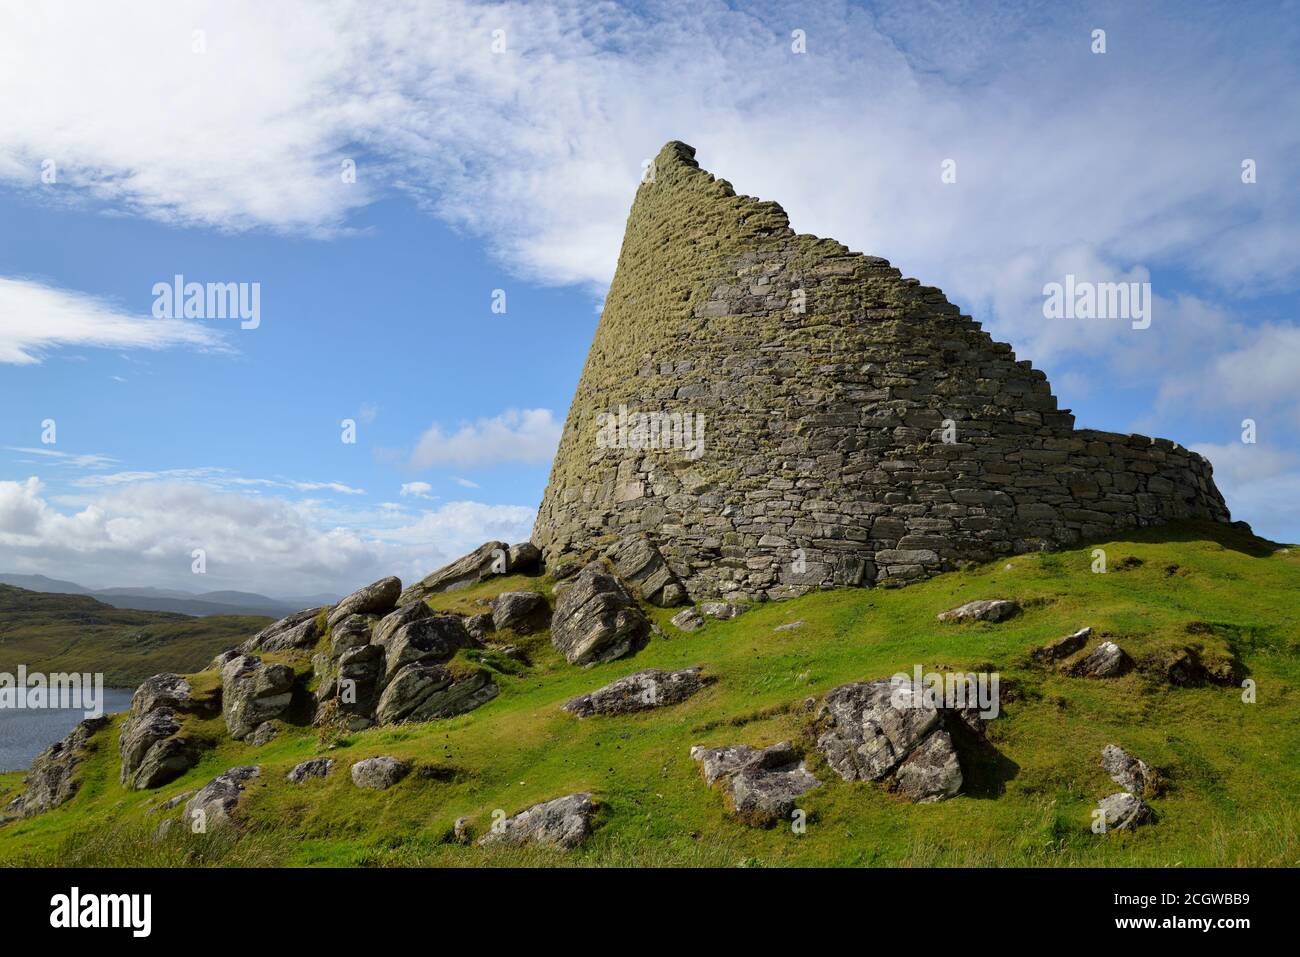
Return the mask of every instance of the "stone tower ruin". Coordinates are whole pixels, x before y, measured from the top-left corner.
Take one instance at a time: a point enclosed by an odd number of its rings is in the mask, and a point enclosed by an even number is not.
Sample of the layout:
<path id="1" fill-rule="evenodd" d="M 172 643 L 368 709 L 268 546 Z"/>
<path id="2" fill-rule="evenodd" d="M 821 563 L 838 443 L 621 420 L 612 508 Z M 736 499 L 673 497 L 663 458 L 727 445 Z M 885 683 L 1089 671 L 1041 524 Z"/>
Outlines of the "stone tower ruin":
<path id="1" fill-rule="evenodd" d="M 659 154 L 634 200 L 613 282 L 568 417 L 533 535 L 550 565 L 609 553 L 651 601 L 670 604 L 684 597 L 760 600 L 794 596 L 816 588 L 907 582 L 974 561 L 1108 536 L 1122 529 L 1190 518 L 1230 521 L 1207 460 L 1169 440 L 1075 429 L 1073 415 L 1058 406 L 1045 375 L 987 334 L 937 289 L 905 277 L 883 259 L 851 252 L 833 240 L 794 234 L 780 205 L 736 194 L 730 184 L 698 168 L 692 147 L 671 141 Z"/>

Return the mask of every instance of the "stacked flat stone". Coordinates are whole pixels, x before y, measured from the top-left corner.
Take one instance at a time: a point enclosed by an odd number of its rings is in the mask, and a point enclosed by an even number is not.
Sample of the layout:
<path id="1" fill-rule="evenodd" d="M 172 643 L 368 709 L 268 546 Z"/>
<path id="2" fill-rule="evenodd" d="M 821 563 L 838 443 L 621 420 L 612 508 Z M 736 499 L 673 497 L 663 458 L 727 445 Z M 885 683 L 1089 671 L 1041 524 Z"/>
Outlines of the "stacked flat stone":
<path id="1" fill-rule="evenodd" d="M 835 241 L 794 233 L 781 206 L 741 195 L 697 166 L 691 146 L 671 141 L 659 154 L 633 205 L 613 283 L 568 417 L 533 536 L 551 567 L 574 557 L 590 557 L 630 537 L 653 543 L 691 598 L 781 599 L 824 587 L 913 581 L 976 560 L 1051 547 L 1178 519 L 1230 520 L 1206 459 L 1168 440 L 1075 429 L 1073 415 L 1059 408 L 1045 375 L 992 338 L 936 288 L 905 278 L 884 259 L 853 253 Z M 639 450 L 597 447 L 598 414 L 622 407 L 632 412 L 704 414 L 704 454 L 692 459 L 681 449 Z M 945 442 L 945 419 L 955 426 L 955 442 Z"/>

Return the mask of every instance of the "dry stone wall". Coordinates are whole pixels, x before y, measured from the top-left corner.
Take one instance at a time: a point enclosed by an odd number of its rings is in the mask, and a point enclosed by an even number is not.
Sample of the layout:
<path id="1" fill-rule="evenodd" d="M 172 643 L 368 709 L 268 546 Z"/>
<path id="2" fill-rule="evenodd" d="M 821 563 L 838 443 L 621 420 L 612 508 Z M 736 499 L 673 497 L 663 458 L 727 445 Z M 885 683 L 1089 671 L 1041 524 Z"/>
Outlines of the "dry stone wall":
<path id="1" fill-rule="evenodd" d="M 673 141 L 661 151 L 634 201 L 613 282 L 564 430 L 533 536 L 551 566 L 570 556 L 591 557 L 630 537 L 651 541 L 691 597 L 783 598 L 817 588 L 915 580 L 967 561 L 1073 543 L 1123 529 L 1187 518 L 1230 520 L 1206 459 L 1168 440 L 1074 429 L 1074 416 L 1058 407 L 1047 379 L 934 289 L 902 275 L 884 259 L 856 254 L 834 241 L 794 233 L 781 206 L 743 196 L 696 165 L 693 148 Z M 647 448 L 635 416 L 648 413 L 682 416 L 662 422 L 658 448 Z M 622 443 L 609 418 L 627 412 Z"/>

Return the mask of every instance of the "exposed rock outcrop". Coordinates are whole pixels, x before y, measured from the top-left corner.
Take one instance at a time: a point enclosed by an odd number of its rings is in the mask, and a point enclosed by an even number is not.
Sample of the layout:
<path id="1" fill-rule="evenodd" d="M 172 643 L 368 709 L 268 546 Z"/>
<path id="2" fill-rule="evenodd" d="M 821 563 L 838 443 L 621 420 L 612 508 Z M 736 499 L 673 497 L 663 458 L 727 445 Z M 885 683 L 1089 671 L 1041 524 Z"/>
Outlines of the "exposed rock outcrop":
<path id="1" fill-rule="evenodd" d="M 1099 800 L 1098 808 L 1102 815 L 1105 831 L 1132 830 L 1155 819 L 1151 808 L 1138 797 L 1126 791 L 1122 791 Z"/>
<path id="2" fill-rule="evenodd" d="M 1014 600 L 998 599 L 988 599 L 969 602 L 953 609 L 940 613 L 937 617 L 940 622 L 955 622 L 982 621 L 999 622 L 1011 617 L 1019 610 L 1019 605 Z"/>
<path id="3" fill-rule="evenodd" d="M 311 779 L 326 777 L 332 770 L 335 763 L 334 759 L 328 758 L 314 758 L 300 763 L 287 773 L 286 779 L 292 783 L 299 784 Z"/>
<path id="4" fill-rule="evenodd" d="M 687 632 L 692 632 L 700 629 L 705 625 L 705 621 L 697 609 L 693 607 L 689 607 L 679 612 L 671 618 L 671 623 L 680 630 Z"/>
<path id="5" fill-rule="evenodd" d="M 713 748 L 693 747 L 691 757 L 700 764 L 707 784 L 711 787 L 721 780 L 728 809 L 740 820 L 752 826 L 769 826 L 781 821 L 788 821 L 800 796 L 819 786 L 818 780 L 807 768 L 799 755 L 788 741 L 759 750 L 744 746 Z"/>
<path id="6" fill-rule="evenodd" d="M 246 654 L 258 651 L 269 652 L 310 648 L 315 644 L 320 634 L 318 619 L 323 608 L 318 607 L 300 611 L 279 620 L 256 634 L 240 646 L 239 651 Z"/>
<path id="7" fill-rule="evenodd" d="M 475 585 L 494 575 L 506 574 L 510 569 L 510 548 L 506 543 L 498 541 L 488 541 L 474 551 L 435 571 L 401 593 L 398 604 L 403 606 L 421 600 L 433 594 L 457 590 Z"/>
<path id="8" fill-rule="evenodd" d="M 380 756 L 361 760 L 352 765 L 350 774 L 353 782 L 357 787 L 374 790 L 384 790 L 398 783 L 409 774 L 411 767 L 409 762 L 390 756 Z"/>
<path id="9" fill-rule="evenodd" d="M 1039 662 L 1059 661 L 1068 657 L 1084 647 L 1092 632 L 1091 627 L 1083 627 L 1076 632 L 1056 640 L 1036 649 L 1031 652 L 1032 659 Z"/>
<path id="10" fill-rule="evenodd" d="M 239 828 L 241 824 L 238 814 L 240 800 L 250 782 L 260 775 L 260 766 L 239 766 L 227 770 L 213 779 L 186 803 L 183 818 L 185 824 L 191 831 L 201 833 L 210 832 L 218 828 Z"/>
<path id="11" fill-rule="evenodd" d="M 637 672 L 594 691 L 568 701 L 562 709 L 581 717 L 588 717 L 596 714 L 607 715 L 625 714 L 667 706 L 681 702 L 698 692 L 705 684 L 700 666 L 673 672 L 651 669 Z"/>
<path id="12" fill-rule="evenodd" d="M 1141 798 L 1155 789 L 1156 778 L 1150 767 L 1143 761 L 1129 754 L 1117 745 L 1109 744 L 1102 749 L 1101 766 L 1114 782 L 1131 794 Z"/>
<path id="13" fill-rule="evenodd" d="M 123 722 L 119 738 L 119 752 L 121 756 L 120 782 L 134 791 L 159 787 L 181 775 L 196 763 L 199 757 L 199 748 L 183 731 L 183 716 L 196 710 L 192 686 L 186 678 L 176 674 L 164 673 L 147 678 L 134 692 L 131 708 Z"/>
<path id="14" fill-rule="evenodd" d="M 251 734 L 263 723 L 283 716 L 290 708 L 295 677 L 293 669 L 284 664 L 266 664 L 256 655 L 244 655 L 228 661 L 222 670 L 222 713 L 230 736 L 236 740 L 241 740 Z"/>
<path id="15" fill-rule="evenodd" d="M 632 535 L 624 538 L 609 548 L 605 554 L 611 561 L 618 576 L 627 586 L 637 599 L 662 607 L 671 607 L 681 603 L 685 596 L 685 591 L 671 571 L 657 547 L 645 535 Z"/>
<path id="16" fill-rule="evenodd" d="M 897 677 L 842 685 L 827 693 L 819 710 L 817 746 L 833 770 L 845 780 L 880 781 L 892 775 L 900 793 L 917 804 L 952 798 L 963 786 L 960 764 L 950 735 L 944 730 L 957 722 L 979 724 L 977 716 L 911 701 L 911 681 Z"/>
<path id="17" fill-rule="evenodd" d="M 426 721 L 449 717 L 473 710 L 496 697 L 499 690 L 487 669 L 478 669 L 468 674 L 457 674 L 443 665 L 428 663 L 417 663 L 403 666 L 386 686 L 376 708 L 376 718 L 380 724 L 388 725 L 410 721 Z"/>
<path id="18" fill-rule="evenodd" d="M 495 597 L 491 602 L 493 627 L 495 631 L 511 630 L 520 635 L 526 635 L 543 630 L 549 626 L 551 615 L 550 608 L 544 596 L 535 592 L 504 592 Z"/>
<path id="19" fill-rule="evenodd" d="M 532 806 L 513 816 L 495 823 L 492 829 L 478 841 L 481 846 L 499 845 L 515 847 L 529 845 L 548 846 L 569 849 L 579 846 L 591 834 L 594 805 L 590 794 L 583 792 L 569 795 Z"/>
<path id="20" fill-rule="evenodd" d="M 329 612 L 328 623 L 332 626 L 349 615 L 386 615 L 395 608 L 402 591 L 401 580 L 395 577 L 387 577 L 360 589 L 345 597 Z"/>
<path id="21" fill-rule="evenodd" d="M 24 790 L 5 807 L 5 817 L 29 817 L 63 804 L 75 795 L 81 784 L 76 772 L 92 745 L 92 737 L 109 725 L 109 718 L 101 716 L 82 720 L 64 739 L 52 745 L 35 758 L 26 776 Z"/>
<path id="22" fill-rule="evenodd" d="M 584 568 L 559 595 L 551 625 L 552 642 L 571 664 L 585 665 L 620 658 L 644 647 L 650 633 L 650 623 L 621 582 L 599 562 L 592 562 Z"/>
<path id="23" fill-rule="evenodd" d="M 1106 678 L 1119 676 L 1129 669 L 1132 663 L 1128 655 L 1113 641 L 1104 641 L 1079 660 L 1070 666 L 1069 671 L 1073 676 L 1095 678 Z"/>

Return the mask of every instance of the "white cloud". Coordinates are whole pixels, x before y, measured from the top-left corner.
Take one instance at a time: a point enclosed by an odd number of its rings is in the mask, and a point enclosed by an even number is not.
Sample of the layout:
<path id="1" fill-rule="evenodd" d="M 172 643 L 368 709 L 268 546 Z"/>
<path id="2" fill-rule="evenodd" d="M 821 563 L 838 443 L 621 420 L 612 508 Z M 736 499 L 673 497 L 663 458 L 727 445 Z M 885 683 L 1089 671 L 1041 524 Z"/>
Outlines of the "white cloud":
<path id="1" fill-rule="evenodd" d="M 107 302 L 77 292 L 60 289 L 30 280 L 0 277 L 0 363 L 25 365 L 39 363 L 47 352 L 65 346 L 160 349 L 181 346 L 205 349 L 223 349 L 222 340 L 212 329 L 197 322 L 181 320 L 162 320 L 126 314 Z"/>
<path id="2" fill-rule="evenodd" d="M 135 470 L 91 475 L 76 479 L 71 484 L 80 488 L 99 488 L 132 485 L 146 482 L 163 481 L 203 484 L 213 488 L 263 488 L 302 491 L 328 491 L 351 496 L 366 495 L 366 490 L 333 481 L 309 481 L 280 478 L 256 478 L 239 476 L 230 469 L 207 467 L 154 470 Z"/>
<path id="3" fill-rule="evenodd" d="M 410 466 L 419 469 L 440 465 L 481 466 L 505 463 L 546 464 L 552 461 L 563 428 L 549 409 L 510 409 L 497 416 L 463 424 L 454 432 L 449 433 L 436 423 L 420 437 L 410 457 Z"/>
<path id="4" fill-rule="evenodd" d="M 5 571 L 40 572 L 93 584 L 149 584 L 176 587 L 234 587 L 274 594 L 321 590 L 347 591 L 391 573 L 412 581 L 494 537 L 518 542 L 528 536 L 535 510 L 527 507 L 466 502 L 449 503 L 409 521 L 389 511 L 388 522 L 353 526 L 338 524 L 333 513 L 312 503 L 293 502 L 267 495 L 247 495 L 182 481 L 154 481 L 106 489 L 68 513 L 50 502 L 38 477 L 20 481 L 0 481 L 0 546 L 5 556 Z M 196 547 L 206 550 L 208 573 L 201 580 L 191 574 L 191 551 Z"/>
<path id="5" fill-rule="evenodd" d="M 402 483 L 399 494 L 404 497 L 429 498 L 433 487 L 428 482 L 416 481 L 417 482 Z"/>
<path id="6" fill-rule="evenodd" d="M 459 485 L 464 488 L 471 489 L 477 489 L 481 487 L 471 480 L 461 477 L 454 477 L 453 480 Z"/>
<path id="7" fill-rule="evenodd" d="M 8 446 L 5 450 L 29 455 L 35 455 L 54 459 L 56 464 L 85 469 L 105 468 L 115 464 L 117 460 L 109 456 L 96 453 L 79 454 L 66 452 L 46 447 L 26 447 Z"/>

